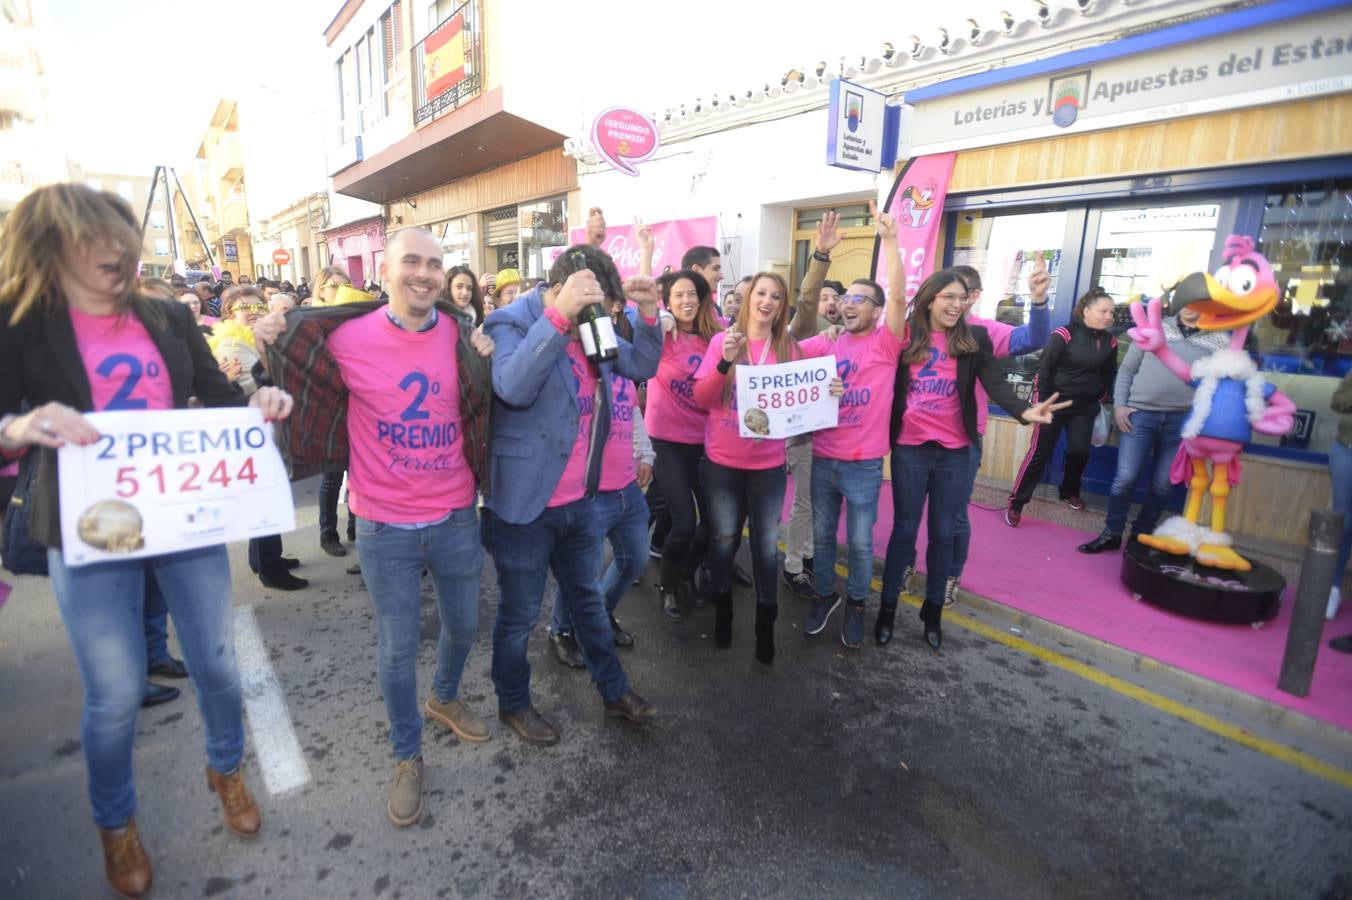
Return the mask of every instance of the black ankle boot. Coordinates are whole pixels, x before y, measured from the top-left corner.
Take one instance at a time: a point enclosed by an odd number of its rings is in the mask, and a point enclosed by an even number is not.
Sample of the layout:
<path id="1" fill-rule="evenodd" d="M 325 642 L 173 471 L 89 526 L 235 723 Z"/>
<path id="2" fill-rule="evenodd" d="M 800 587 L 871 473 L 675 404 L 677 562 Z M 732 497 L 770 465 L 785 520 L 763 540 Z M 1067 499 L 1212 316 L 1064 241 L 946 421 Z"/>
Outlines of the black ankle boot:
<path id="1" fill-rule="evenodd" d="M 676 588 L 670 588 L 664 585 L 659 588 L 662 610 L 664 616 L 673 622 L 679 623 L 685 620 L 686 614 L 684 609 L 687 591 L 685 583 L 680 583 Z"/>
<path id="2" fill-rule="evenodd" d="M 920 618 L 924 624 L 923 633 L 924 640 L 935 650 L 939 650 L 942 642 L 941 620 L 942 614 L 942 605 L 933 605 L 925 602 L 920 611 Z"/>
<path id="3" fill-rule="evenodd" d="M 778 606 L 767 606 L 757 604 L 756 611 L 755 633 L 756 639 L 755 656 L 758 661 L 767 665 L 772 663 L 775 655 L 774 634 L 774 624 L 777 618 Z"/>
<path id="4" fill-rule="evenodd" d="M 890 607 L 880 607 L 875 624 L 875 640 L 880 645 L 886 645 L 892 639 L 895 615 L 895 606 Z"/>
<path id="5" fill-rule="evenodd" d="M 732 591 L 714 593 L 712 600 L 715 610 L 714 634 L 716 646 L 725 648 L 730 646 L 732 633 Z"/>

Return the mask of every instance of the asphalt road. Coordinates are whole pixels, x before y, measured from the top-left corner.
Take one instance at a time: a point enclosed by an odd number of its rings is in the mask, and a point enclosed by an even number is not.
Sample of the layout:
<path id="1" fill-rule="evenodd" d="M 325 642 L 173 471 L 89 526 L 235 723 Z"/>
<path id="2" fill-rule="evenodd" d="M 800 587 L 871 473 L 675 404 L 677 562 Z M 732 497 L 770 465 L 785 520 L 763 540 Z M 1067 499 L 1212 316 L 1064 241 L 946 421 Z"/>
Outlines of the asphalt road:
<path id="1" fill-rule="evenodd" d="M 251 737 L 250 779 L 265 815 L 263 836 L 249 844 L 226 833 L 204 778 L 201 721 L 190 695 L 142 714 L 137 748 L 138 824 L 153 861 L 158 897 L 1205 897 L 1352 897 L 1352 790 L 1237 744 L 951 623 L 939 654 L 924 646 L 913 610 L 903 606 L 894 643 L 848 652 L 838 640 L 839 611 L 824 635 L 804 639 L 800 629 L 807 604 L 782 592 L 778 658 L 769 669 L 753 661 L 751 592 L 739 591 L 733 648 L 713 647 L 710 609 L 677 626 L 661 618 L 650 570 L 619 611 L 639 645 L 622 657 L 636 689 L 662 707 L 658 724 L 644 728 L 607 720 L 588 677 L 554 662 L 540 624 L 531 646 L 536 707 L 563 732 L 558 747 L 526 747 L 497 721 L 488 668 L 496 587 L 489 563 L 482 579 L 482 624 L 461 693 L 494 728 L 490 743 L 466 746 L 430 723 L 425 734 L 426 811 L 421 825 L 402 831 L 388 824 L 383 804 L 392 761 L 377 680 L 373 615 L 361 579 L 318 550 L 312 484 L 299 491 L 301 532 L 286 539 L 312 586 L 294 595 L 265 590 L 248 574 L 242 546 L 232 548 L 238 605 L 251 607 L 309 775 L 303 786 L 277 796 L 266 791 Z M 0 897 L 107 897 L 96 833 L 89 818 L 79 737 L 80 685 L 47 582 L 23 578 L 0 616 Z M 430 684 L 437 624 L 432 602 L 425 604 L 420 691 Z"/>

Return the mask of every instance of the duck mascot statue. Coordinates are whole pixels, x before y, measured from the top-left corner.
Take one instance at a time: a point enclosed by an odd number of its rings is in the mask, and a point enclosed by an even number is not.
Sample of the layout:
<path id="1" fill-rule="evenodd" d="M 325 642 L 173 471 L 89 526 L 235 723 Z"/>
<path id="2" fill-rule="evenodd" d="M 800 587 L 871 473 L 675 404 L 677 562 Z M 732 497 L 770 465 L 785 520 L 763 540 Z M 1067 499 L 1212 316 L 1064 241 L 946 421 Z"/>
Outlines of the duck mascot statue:
<path id="1" fill-rule="evenodd" d="M 1171 481 L 1189 485 L 1184 515 L 1170 517 L 1152 533 L 1137 536 L 1144 545 L 1171 554 L 1190 555 L 1200 564 L 1230 571 L 1248 572 L 1252 564 L 1234 550 L 1226 528 L 1226 503 L 1231 490 L 1241 479 L 1240 454 L 1254 431 L 1274 435 L 1286 434 L 1292 427 L 1295 404 L 1268 383 L 1244 348 L 1250 325 L 1272 311 L 1282 295 L 1269 262 L 1255 250 L 1252 237 L 1233 234 L 1226 240 L 1222 265 L 1214 275 L 1200 272 L 1188 275 L 1164 297 L 1130 307 L 1136 326 L 1128 332 L 1135 342 L 1195 389 L 1192 410 L 1182 429 L 1183 439 L 1171 470 Z M 1188 306 L 1200 314 L 1196 326 L 1205 331 L 1231 331 L 1230 346 L 1189 365 L 1168 348 L 1161 322 L 1166 302 L 1169 316 Z M 1203 498 L 1210 490 L 1211 512 L 1209 527 L 1200 521 Z"/>

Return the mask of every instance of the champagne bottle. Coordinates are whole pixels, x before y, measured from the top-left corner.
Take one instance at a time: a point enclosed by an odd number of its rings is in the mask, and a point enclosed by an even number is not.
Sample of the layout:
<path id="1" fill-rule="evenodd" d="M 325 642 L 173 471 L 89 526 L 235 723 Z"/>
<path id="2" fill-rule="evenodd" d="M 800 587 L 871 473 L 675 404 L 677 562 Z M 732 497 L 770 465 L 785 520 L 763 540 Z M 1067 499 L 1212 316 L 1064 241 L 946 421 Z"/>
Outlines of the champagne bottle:
<path id="1" fill-rule="evenodd" d="M 590 362 L 597 363 L 612 361 L 618 357 L 618 343 L 613 324 L 603 304 L 595 303 L 584 307 L 578 314 L 578 331 L 585 355 Z M 582 253 L 573 251 L 570 255 L 576 271 L 586 268 L 586 260 Z"/>
<path id="2" fill-rule="evenodd" d="M 613 323 L 600 302 L 585 307 L 578 313 L 578 331 L 583 347 L 584 353 L 588 360 L 597 363 L 615 360 L 618 356 L 618 343 Z"/>

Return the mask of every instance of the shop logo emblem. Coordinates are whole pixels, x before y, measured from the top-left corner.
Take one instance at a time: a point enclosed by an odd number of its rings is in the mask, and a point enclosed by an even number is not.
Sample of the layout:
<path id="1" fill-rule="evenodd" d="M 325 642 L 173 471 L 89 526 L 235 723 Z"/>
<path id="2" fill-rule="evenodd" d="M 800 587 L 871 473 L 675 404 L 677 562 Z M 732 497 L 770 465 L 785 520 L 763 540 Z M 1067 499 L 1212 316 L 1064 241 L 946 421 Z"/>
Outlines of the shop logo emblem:
<path id="1" fill-rule="evenodd" d="M 1063 128 L 1070 127 L 1077 119 L 1079 110 L 1086 105 L 1089 93 L 1090 70 L 1086 70 L 1049 79 L 1048 109 L 1056 125 Z"/>
<path id="2" fill-rule="evenodd" d="M 846 118 L 848 130 L 852 133 L 857 131 L 862 118 L 862 110 L 863 98 L 861 94 L 847 90 L 846 95 Z"/>

